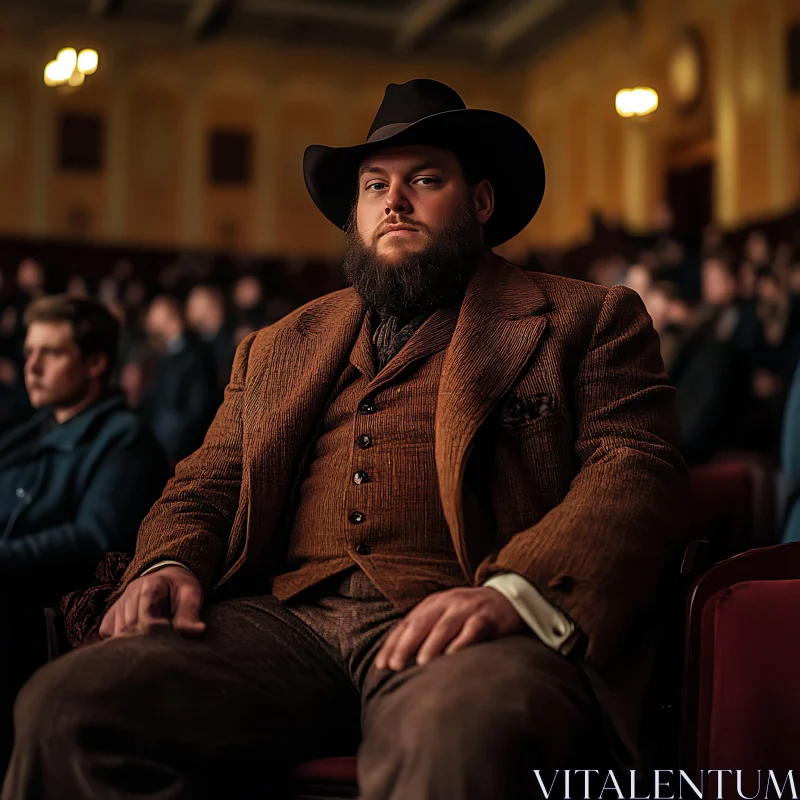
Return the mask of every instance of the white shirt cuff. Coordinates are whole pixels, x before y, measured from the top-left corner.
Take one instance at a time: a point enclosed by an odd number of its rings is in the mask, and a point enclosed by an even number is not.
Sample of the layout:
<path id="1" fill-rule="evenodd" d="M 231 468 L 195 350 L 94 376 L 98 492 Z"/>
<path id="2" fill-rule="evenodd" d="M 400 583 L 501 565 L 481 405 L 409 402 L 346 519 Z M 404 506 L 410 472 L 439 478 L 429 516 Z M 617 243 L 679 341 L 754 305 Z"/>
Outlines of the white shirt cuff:
<path id="1" fill-rule="evenodd" d="M 173 560 L 164 560 L 153 565 L 143 571 L 139 576 L 140 577 L 156 571 L 167 566 L 179 566 L 193 573 L 191 569 L 181 562 Z"/>
<path id="2" fill-rule="evenodd" d="M 523 577 L 515 573 L 504 573 L 493 576 L 483 584 L 500 592 L 511 604 L 523 620 L 544 644 L 554 650 L 566 655 L 570 652 L 580 638 L 581 632 L 570 618 L 546 600 L 536 587 Z"/>

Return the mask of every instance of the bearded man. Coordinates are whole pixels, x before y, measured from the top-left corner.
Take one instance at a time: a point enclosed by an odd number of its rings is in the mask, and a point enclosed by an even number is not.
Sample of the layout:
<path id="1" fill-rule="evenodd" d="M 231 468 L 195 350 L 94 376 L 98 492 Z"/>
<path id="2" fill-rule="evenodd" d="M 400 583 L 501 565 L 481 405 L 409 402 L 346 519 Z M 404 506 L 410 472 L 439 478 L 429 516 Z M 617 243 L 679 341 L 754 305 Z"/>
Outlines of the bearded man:
<path id="1" fill-rule="evenodd" d="M 679 516 L 687 477 L 678 450 L 674 392 L 663 372 L 658 339 L 636 293 L 518 270 L 490 251 L 526 227 L 544 195 L 544 168 L 538 147 L 523 126 L 499 113 L 467 109 L 454 90 L 433 80 L 389 86 L 365 144 L 345 148 L 309 147 L 304 174 L 312 198 L 325 216 L 348 233 L 345 270 L 353 286 L 315 300 L 242 341 L 225 399 L 201 449 L 184 461 L 140 529 L 136 554 L 99 629 L 103 640 L 70 653 L 41 670 L 23 690 L 16 706 L 17 740 L 2 798 L 232 797 L 261 780 L 261 792 L 277 797 L 276 777 L 304 758 L 357 751 L 360 797 L 370 799 L 534 797 L 536 770 L 635 764 L 639 714 L 652 660 L 654 590 L 665 563 L 684 536 Z"/>

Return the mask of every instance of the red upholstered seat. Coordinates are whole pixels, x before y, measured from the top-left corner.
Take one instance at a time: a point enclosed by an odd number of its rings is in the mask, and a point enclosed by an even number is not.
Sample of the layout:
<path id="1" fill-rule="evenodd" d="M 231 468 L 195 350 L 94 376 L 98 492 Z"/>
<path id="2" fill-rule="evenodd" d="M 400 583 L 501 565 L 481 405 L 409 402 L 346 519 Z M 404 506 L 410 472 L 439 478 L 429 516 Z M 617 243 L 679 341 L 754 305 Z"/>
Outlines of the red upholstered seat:
<path id="1" fill-rule="evenodd" d="M 357 797 L 356 757 L 332 757 L 312 760 L 301 764 L 295 771 L 292 800 L 340 800 Z"/>
<path id="2" fill-rule="evenodd" d="M 720 563 L 695 582 L 689 596 L 684 678 L 681 759 L 683 767 L 696 774 L 699 769 L 751 769 L 796 769 L 800 743 L 800 685 L 797 680 L 800 666 L 800 542 L 752 550 Z"/>
<path id="3" fill-rule="evenodd" d="M 702 619 L 700 692 L 698 758 L 704 768 L 735 768 L 754 771 L 760 769 L 787 770 L 798 766 L 800 755 L 800 680 L 800 584 L 799 580 L 741 582 L 716 593 L 707 604 Z"/>

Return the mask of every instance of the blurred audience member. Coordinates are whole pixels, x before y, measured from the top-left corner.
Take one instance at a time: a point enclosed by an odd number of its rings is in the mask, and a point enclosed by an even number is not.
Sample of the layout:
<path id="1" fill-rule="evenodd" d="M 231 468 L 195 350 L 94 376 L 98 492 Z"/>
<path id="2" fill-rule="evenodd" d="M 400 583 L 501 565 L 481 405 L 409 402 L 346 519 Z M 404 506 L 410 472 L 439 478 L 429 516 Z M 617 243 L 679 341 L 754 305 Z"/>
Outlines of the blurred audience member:
<path id="1" fill-rule="evenodd" d="M 727 256 L 719 255 L 704 259 L 702 267 L 702 306 L 698 313 L 696 325 L 689 330 L 673 360 L 670 375 L 678 391 L 678 409 L 682 427 L 684 456 L 690 464 L 706 461 L 719 449 L 733 445 L 740 436 L 739 423 L 749 409 L 751 369 L 748 354 L 740 345 L 744 338 L 739 330 L 742 322 L 737 293 L 737 281 L 733 266 Z"/>
<path id="2" fill-rule="evenodd" d="M 263 286 L 256 275 L 244 275 L 235 282 L 232 291 L 234 337 L 236 346 L 247 334 L 260 329 L 266 324 L 266 312 Z"/>
<path id="3" fill-rule="evenodd" d="M 30 258 L 26 258 L 20 263 L 17 273 L 17 285 L 19 293 L 23 295 L 30 302 L 43 296 L 46 291 L 46 275 L 43 266 L 35 260 Z"/>
<path id="4" fill-rule="evenodd" d="M 83 275 L 71 275 L 67 281 L 66 289 L 66 293 L 69 297 L 76 298 L 88 298 L 90 294 L 86 279 Z"/>
<path id="5" fill-rule="evenodd" d="M 144 401 L 147 388 L 151 382 L 157 357 L 152 348 L 143 344 L 137 344 L 130 350 L 120 372 L 120 388 L 125 395 L 128 403 L 133 408 L 140 408 Z"/>
<path id="6" fill-rule="evenodd" d="M 186 319 L 191 328 L 209 348 L 214 359 L 218 383 L 222 388 L 228 383 L 234 356 L 233 332 L 227 324 L 224 293 L 218 287 L 207 285 L 200 285 L 193 288 L 189 294 L 186 305 Z"/>
<path id="7" fill-rule="evenodd" d="M 60 593 L 90 578 L 97 562 L 109 550 L 129 548 L 134 543 L 139 522 L 162 489 L 167 475 L 163 452 L 144 424 L 129 410 L 121 393 L 109 385 L 115 364 L 119 325 L 97 302 L 58 295 L 38 299 L 25 312 L 25 383 L 32 406 L 40 412 L 24 425 L 9 432 L 0 442 L 0 527 L 0 586 L 21 585 L 28 591 Z"/>
<path id="8" fill-rule="evenodd" d="M 173 465 L 191 453 L 200 446 L 221 399 L 212 356 L 205 345 L 187 329 L 180 302 L 172 296 L 160 295 L 152 301 L 145 320 L 146 331 L 151 344 L 159 354 L 151 384 L 145 394 L 140 410 L 152 427 Z"/>
<path id="9" fill-rule="evenodd" d="M 716 255 L 723 245 L 723 236 L 721 228 L 717 224 L 712 222 L 703 229 L 701 245 L 701 256 L 704 258 L 711 256 Z"/>
<path id="10" fill-rule="evenodd" d="M 652 274 L 649 268 L 640 263 L 635 263 L 628 268 L 624 283 L 628 287 L 634 290 L 643 298 L 645 297 L 652 284 Z"/>
<path id="11" fill-rule="evenodd" d="M 748 237 L 745 243 L 744 250 L 744 259 L 755 267 L 756 271 L 769 267 L 770 261 L 770 250 L 769 243 L 763 231 L 759 230 L 754 230 Z"/>
<path id="12" fill-rule="evenodd" d="M 678 288 L 675 284 L 665 281 L 658 281 L 648 288 L 643 297 L 646 308 L 652 319 L 654 327 L 660 337 L 662 358 L 667 372 L 671 375 L 673 366 L 691 328 L 692 316 L 687 303 L 680 295 Z"/>

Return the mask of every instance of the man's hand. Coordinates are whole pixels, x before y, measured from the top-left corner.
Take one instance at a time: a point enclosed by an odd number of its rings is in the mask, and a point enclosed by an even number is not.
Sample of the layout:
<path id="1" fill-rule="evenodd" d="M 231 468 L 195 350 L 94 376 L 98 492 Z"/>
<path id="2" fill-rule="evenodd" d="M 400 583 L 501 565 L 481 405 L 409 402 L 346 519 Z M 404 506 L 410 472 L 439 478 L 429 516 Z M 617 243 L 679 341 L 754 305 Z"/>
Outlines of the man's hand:
<path id="1" fill-rule="evenodd" d="M 188 635 L 201 635 L 206 627 L 199 617 L 203 599 L 202 587 L 191 571 L 179 566 L 167 566 L 132 581 L 103 618 L 99 631 L 101 638 L 145 633 L 157 628 L 171 626 L 181 633 Z"/>
<path id="2" fill-rule="evenodd" d="M 500 592 L 488 587 L 456 588 L 429 595 L 409 612 L 389 634 L 374 662 L 377 669 L 403 670 L 415 654 L 417 664 L 424 665 L 440 654 L 450 654 L 476 642 L 499 638 L 523 631 L 526 625 L 511 604 Z"/>

